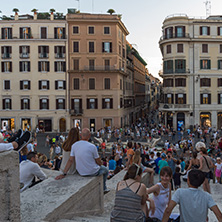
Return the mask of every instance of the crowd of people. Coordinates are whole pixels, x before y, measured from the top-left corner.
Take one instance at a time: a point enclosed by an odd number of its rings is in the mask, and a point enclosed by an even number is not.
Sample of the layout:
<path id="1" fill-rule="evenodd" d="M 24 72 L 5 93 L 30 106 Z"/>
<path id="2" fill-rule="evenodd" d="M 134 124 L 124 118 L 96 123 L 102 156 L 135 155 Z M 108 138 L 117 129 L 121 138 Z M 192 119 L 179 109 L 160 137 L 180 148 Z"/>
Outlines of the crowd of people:
<path id="1" fill-rule="evenodd" d="M 92 136 L 89 129 L 86 128 L 79 131 L 79 128 L 72 128 L 67 136 L 64 134 L 58 134 L 51 138 L 47 134 L 45 140 L 45 146 L 48 152 L 44 154 L 37 152 L 37 141 L 35 135 L 31 139 L 31 135 L 28 131 L 24 132 L 21 130 L 11 134 L 3 134 L 0 143 L 0 151 L 13 149 L 19 151 L 20 159 L 20 180 L 21 192 L 48 178 L 41 168 L 61 171 L 61 174 L 54 179 L 62 179 L 67 175 L 72 175 L 77 172 L 82 176 L 103 176 L 103 183 L 104 193 L 110 192 L 105 182 L 124 169 L 126 172 L 125 178 L 117 184 L 117 188 L 114 208 L 111 214 L 111 221 L 126 221 L 168 221 L 170 217 L 170 221 L 200 221 L 198 218 L 206 218 L 202 221 L 207 221 L 207 211 L 209 207 L 215 214 L 219 221 L 222 221 L 222 214 L 210 195 L 211 191 L 210 186 L 210 179 L 217 183 L 222 183 L 222 166 L 221 159 L 222 141 L 221 132 L 210 129 L 201 129 L 198 125 L 191 130 L 177 132 L 173 129 L 160 124 L 152 124 L 148 127 L 147 123 L 143 121 L 139 121 L 135 126 L 123 128 L 116 128 L 112 130 L 108 128 L 101 129 Z M 149 183 L 148 187 L 141 183 L 142 173 L 149 173 Z M 159 136 L 162 140 L 162 144 L 152 148 L 150 141 Z M 176 204 L 180 204 L 180 215 L 171 213 Z M 183 210 L 188 204 L 191 209 L 198 209 L 200 212 L 193 215 L 194 211 L 190 210 Z M 181 186 L 182 181 L 187 182 L 189 189 L 182 189 Z M 160 182 L 154 185 L 154 175 L 157 174 Z M 197 190 L 202 184 L 204 192 Z M 111 142 L 111 149 L 107 148 Z M 101 143 L 98 143 L 98 139 L 101 139 Z M 193 197 L 199 197 L 198 201 Z M 205 201 L 204 205 L 199 201 Z M 191 217 L 196 219 L 189 220 Z M 174 191 L 173 195 L 170 193 Z"/>

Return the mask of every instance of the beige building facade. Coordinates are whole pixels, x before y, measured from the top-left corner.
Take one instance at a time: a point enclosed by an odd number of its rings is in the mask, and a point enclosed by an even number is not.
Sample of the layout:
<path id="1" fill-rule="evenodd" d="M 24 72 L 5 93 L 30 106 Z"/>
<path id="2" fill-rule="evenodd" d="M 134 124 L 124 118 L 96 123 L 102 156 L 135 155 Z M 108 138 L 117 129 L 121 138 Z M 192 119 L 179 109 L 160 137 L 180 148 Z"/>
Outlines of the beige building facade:
<path id="1" fill-rule="evenodd" d="M 186 15 L 175 15 L 167 17 L 164 21 L 162 28 L 163 34 L 159 43 L 163 58 L 163 73 L 162 71 L 164 97 L 163 102 L 159 107 L 166 125 L 172 126 L 176 129 L 180 130 L 181 126 L 187 128 L 197 124 L 203 127 L 212 127 L 213 129 L 222 128 L 222 21 L 221 16 L 211 16 L 205 19 L 190 18 Z"/>
<path id="2" fill-rule="evenodd" d="M 2 129 L 16 129 L 21 128 L 24 130 L 35 130 L 37 125 L 41 131 L 56 132 L 63 132 L 69 129 L 69 116 L 67 100 L 67 86 L 66 66 L 67 36 L 66 23 L 65 19 L 55 20 L 53 14 L 47 19 L 38 19 L 37 15 L 25 17 L 17 15 L 11 20 L 0 20 L 0 27 L 1 66 L 0 73 L 1 83 L 0 87 L 1 93 L 0 114 L 0 124 Z"/>

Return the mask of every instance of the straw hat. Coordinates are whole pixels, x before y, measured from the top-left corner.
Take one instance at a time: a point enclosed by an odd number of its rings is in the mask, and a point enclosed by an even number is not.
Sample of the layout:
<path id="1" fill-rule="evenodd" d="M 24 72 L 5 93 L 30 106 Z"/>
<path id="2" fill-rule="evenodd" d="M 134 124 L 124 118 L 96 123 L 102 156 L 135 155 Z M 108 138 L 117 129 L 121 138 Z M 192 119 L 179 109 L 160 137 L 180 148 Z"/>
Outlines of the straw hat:
<path id="1" fill-rule="evenodd" d="M 195 147 L 198 152 L 202 149 L 200 148 L 205 148 L 206 150 L 206 146 L 205 143 L 201 142 L 197 142 L 195 146 Z"/>

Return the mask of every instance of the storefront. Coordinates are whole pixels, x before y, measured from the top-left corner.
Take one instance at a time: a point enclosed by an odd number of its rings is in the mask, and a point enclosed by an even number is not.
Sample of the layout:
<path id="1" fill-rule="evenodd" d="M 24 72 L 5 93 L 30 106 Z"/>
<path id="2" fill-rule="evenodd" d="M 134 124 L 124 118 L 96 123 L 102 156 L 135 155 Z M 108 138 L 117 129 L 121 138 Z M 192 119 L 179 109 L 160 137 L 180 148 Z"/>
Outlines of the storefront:
<path id="1" fill-rule="evenodd" d="M 82 120 L 80 119 L 74 119 L 73 122 L 73 127 L 75 127 L 81 129 L 82 129 Z"/>
<path id="2" fill-rule="evenodd" d="M 172 127 L 173 127 L 173 113 L 171 112 L 167 112 L 167 126 Z"/>
<path id="3" fill-rule="evenodd" d="M 66 132 L 66 119 L 65 118 L 61 118 L 59 121 L 59 132 Z"/>
<path id="4" fill-rule="evenodd" d="M 46 119 L 40 118 L 42 119 L 38 119 L 38 126 L 40 131 L 45 132 L 51 132 L 52 130 L 52 119 Z"/>
<path id="5" fill-rule="evenodd" d="M 201 112 L 200 115 L 200 126 L 205 128 L 206 127 L 211 127 L 211 113 L 209 112 Z"/>
<path id="6" fill-rule="evenodd" d="M 112 128 L 112 119 L 104 119 L 103 122 L 103 126 L 106 127 Z"/>
<path id="7" fill-rule="evenodd" d="M 22 118 L 21 121 L 21 129 L 24 131 L 31 131 L 31 119 L 29 118 Z"/>
<path id="8" fill-rule="evenodd" d="M 1 128 L 3 131 L 15 129 L 15 119 L 13 118 L 2 118 L 1 121 Z"/>
<path id="9" fill-rule="evenodd" d="M 222 129 L 222 112 L 218 112 L 217 117 L 217 129 Z"/>
<path id="10" fill-rule="evenodd" d="M 179 131 L 184 130 L 185 126 L 185 114 L 181 112 L 179 113 L 177 113 L 177 131 Z"/>
<path id="11" fill-rule="evenodd" d="M 95 119 L 90 119 L 90 130 L 91 132 L 95 132 L 95 126 L 96 128 L 95 123 Z"/>

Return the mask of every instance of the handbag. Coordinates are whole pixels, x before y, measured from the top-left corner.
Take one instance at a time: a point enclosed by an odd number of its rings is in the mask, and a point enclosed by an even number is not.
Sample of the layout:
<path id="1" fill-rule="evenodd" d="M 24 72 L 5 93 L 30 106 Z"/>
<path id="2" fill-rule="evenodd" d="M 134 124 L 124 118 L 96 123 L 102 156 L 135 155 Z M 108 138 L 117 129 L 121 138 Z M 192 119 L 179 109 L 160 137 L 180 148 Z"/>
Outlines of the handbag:
<path id="1" fill-rule="evenodd" d="M 207 166 L 210 171 L 208 172 L 210 180 L 211 179 L 213 179 L 213 172 L 210 170 L 207 159 L 205 159 L 207 158 L 203 156 L 206 162 Z"/>

